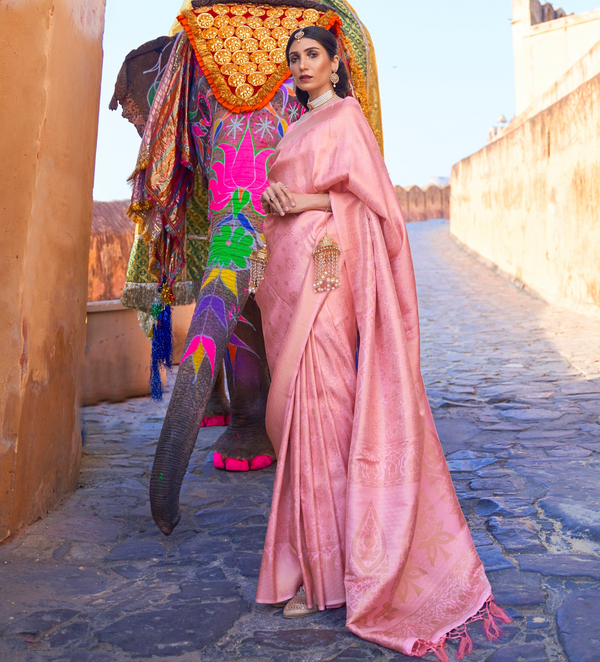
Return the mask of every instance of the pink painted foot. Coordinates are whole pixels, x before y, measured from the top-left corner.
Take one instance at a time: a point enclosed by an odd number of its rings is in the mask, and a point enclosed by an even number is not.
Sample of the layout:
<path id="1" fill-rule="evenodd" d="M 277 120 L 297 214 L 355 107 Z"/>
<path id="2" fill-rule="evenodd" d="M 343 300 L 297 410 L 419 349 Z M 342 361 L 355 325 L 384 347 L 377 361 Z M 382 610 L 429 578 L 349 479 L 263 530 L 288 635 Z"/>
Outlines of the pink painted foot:
<path id="1" fill-rule="evenodd" d="M 250 467 L 252 471 L 263 469 L 269 467 L 275 461 L 271 457 L 267 456 L 258 456 L 253 458 Z"/>
<path id="2" fill-rule="evenodd" d="M 249 462 L 246 460 L 241 460 L 232 458 L 228 458 L 225 462 L 225 469 L 228 471 L 232 471 L 249 472 Z"/>
<path id="3" fill-rule="evenodd" d="M 224 462 L 221 454 L 217 452 L 216 451 L 213 455 L 213 463 L 215 468 L 220 469 L 225 469 L 225 464 Z"/>
<path id="4" fill-rule="evenodd" d="M 230 419 L 230 415 L 229 414 L 225 415 L 221 415 L 208 417 L 204 418 L 200 428 L 208 427 L 219 426 L 225 426 L 229 425 Z"/>

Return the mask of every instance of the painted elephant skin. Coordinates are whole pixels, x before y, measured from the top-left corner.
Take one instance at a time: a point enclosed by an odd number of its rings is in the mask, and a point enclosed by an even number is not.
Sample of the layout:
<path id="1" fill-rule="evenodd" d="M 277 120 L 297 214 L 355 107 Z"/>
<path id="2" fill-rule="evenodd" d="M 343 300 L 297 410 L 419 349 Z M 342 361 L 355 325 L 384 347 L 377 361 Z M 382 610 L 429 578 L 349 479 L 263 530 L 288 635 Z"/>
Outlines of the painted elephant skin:
<path id="1" fill-rule="evenodd" d="M 183 355 L 156 452 L 150 486 L 152 514 L 160 530 L 169 536 L 180 520 L 179 493 L 210 396 L 225 357 L 233 368 L 232 422 L 215 447 L 215 463 L 225 469 L 224 461 L 245 461 L 251 451 L 250 469 L 258 469 L 268 465 L 275 456 L 263 423 L 269 382 L 259 310 L 248 294 L 251 252 L 262 245 L 260 231 L 263 217 L 259 196 L 267 186 L 268 162 L 289 124 L 299 118 L 303 109 L 294 95 L 292 79 L 285 79 L 260 107 L 238 112 L 218 93 L 205 67 L 200 66 L 188 33 L 176 39 L 150 113 L 135 174 L 132 208 L 144 222 L 155 242 L 155 256 L 167 283 L 174 282 L 183 265 L 177 238 L 187 203 L 192 195 L 196 169 L 207 186 L 210 241 L 205 271 Z M 330 8 L 310 0 L 259 2 L 243 2 L 244 7 L 264 8 L 268 5 L 290 11 L 289 7 L 306 7 L 323 12 L 322 19 L 332 18 Z M 194 8 L 214 6 L 203 0 L 194 0 Z M 238 14 L 230 6 L 243 4 L 229 0 L 230 14 Z M 214 5 L 217 18 L 224 5 Z M 200 17 L 189 15 L 200 24 Z"/>

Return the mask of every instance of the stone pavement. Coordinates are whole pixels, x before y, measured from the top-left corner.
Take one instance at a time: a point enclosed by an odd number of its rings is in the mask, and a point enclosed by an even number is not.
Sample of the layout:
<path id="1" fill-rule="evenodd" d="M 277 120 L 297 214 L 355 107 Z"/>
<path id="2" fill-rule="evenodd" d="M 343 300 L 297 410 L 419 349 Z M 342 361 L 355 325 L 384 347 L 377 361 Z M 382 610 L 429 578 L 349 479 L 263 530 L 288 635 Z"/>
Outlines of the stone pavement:
<path id="1" fill-rule="evenodd" d="M 515 618 L 499 642 L 489 644 L 473 625 L 476 648 L 472 662 L 600 662 L 600 379 L 600 323 L 548 305 L 520 291 L 461 250 L 449 236 L 447 222 L 433 221 L 410 226 L 420 296 L 423 333 L 423 369 L 434 413 L 458 493 L 498 600 Z M 151 520 L 147 493 L 150 465 L 166 407 L 142 398 L 118 404 L 104 404 L 84 410 L 85 434 L 83 465 L 79 488 L 52 513 L 0 547 L 0 662 L 123 662 L 127 660 L 169 660 L 173 662 L 314 662 L 399 661 L 411 659 L 355 638 L 344 629 L 344 610 L 329 611 L 298 621 L 283 620 L 280 609 L 253 603 L 274 473 L 273 469 L 249 474 L 229 474 L 212 469 L 209 448 L 221 429 L 202 430 L 182 491 L 183 520 L 170 538 L 163 537 Z"/>

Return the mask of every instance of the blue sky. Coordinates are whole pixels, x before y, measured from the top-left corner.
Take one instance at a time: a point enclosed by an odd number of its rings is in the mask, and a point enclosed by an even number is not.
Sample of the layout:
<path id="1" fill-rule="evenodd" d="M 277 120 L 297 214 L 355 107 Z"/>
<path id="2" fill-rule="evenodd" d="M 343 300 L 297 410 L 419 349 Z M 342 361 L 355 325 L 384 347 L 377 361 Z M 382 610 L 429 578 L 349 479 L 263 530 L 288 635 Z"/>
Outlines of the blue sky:
<path id="1" fill-rule="evenodd" d="M 394 183 L 405 186 L 413 184 L 426 185 L 431 177 L 449 176 L 452 164 L 487 145 L 487 132 L 502 113 L 510 120 L 515 108 L 511 26 L 512 0 L 352 0 L 351 4 L 371 32 L 377 55 L 381 90 L 387 165 Z M 98 200 L 124 199 L 130 196 L 126 180 L 134 167 L 140 141 L 135 128 L 108 107 L 118 71 L 126 54 L 143 43 L 168 32 L 183 0 L 107 0 L 103 77 L 94 197 Z M 578 13 L 599 7 L 600 0 L 565 0 L 561 6 L 568 12 Z"/>

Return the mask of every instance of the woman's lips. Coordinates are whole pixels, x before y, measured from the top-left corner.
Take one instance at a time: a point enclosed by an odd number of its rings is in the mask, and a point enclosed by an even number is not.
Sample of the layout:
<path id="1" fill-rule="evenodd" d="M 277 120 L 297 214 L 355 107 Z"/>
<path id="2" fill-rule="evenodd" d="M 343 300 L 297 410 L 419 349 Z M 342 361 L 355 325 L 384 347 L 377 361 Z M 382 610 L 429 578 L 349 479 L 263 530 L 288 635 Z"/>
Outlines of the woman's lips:
<path id="1" fill-rule="evenodd" d="M 301 76 L 300 79 L 302 81 L 307 81 L 312 79 L 312 77 L 310 76 Z"/>

